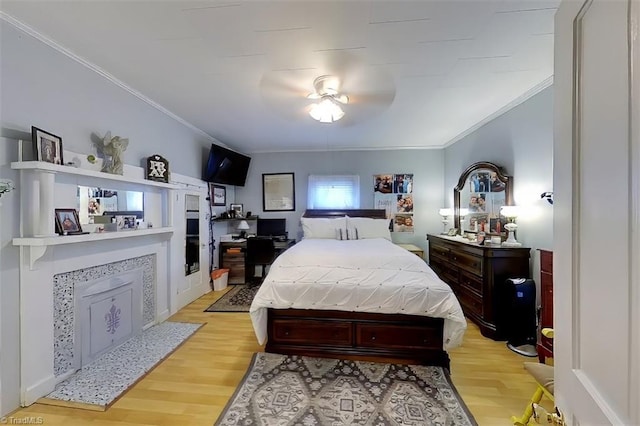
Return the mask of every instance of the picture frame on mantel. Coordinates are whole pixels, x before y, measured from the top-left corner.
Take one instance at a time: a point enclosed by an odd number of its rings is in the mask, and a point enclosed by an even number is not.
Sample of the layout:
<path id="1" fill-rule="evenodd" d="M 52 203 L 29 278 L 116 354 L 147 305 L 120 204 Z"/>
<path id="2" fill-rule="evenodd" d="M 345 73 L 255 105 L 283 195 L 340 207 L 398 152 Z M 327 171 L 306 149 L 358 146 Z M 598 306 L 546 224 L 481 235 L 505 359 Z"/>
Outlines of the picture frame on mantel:
<path id="1" fill-rule="evenodd" d="M 163 157 L 157 154 L 147 157 L 146 166 L 146 179 L 148 180 L 166 183 L 170 182 L 169 181 L 169 162 Z"/>
<path id="2" fill-rule="evenodd" d="M 78 212 L 72 208 L 56 208 L 55 212 L 56 232 L 61 235 L 65 235 L 78 234 L 83 233 L 79 218 Z"/>
<path id="3" fill-rule="evenodd" d="M 263 179 L 263 211 L 295 211 L 295 184 L 294 173 L 268 173 L 262 175 Z"/>
<path id="4" fill-rule="evenodd" d="M 62 138 L 58 136 L 34 126 L 32 126 L 32 136 L 33 148 L 36 160 L 60 165 L 64 164 L 63 159 L 63 155 Z"/>

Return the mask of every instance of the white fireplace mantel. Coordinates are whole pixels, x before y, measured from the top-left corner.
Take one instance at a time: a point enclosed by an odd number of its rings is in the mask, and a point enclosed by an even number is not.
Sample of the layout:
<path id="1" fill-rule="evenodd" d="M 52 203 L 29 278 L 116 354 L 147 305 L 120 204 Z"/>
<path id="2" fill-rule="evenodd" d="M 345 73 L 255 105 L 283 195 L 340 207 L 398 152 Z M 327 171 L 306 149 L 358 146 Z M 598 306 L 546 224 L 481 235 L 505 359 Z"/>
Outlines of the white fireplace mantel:
<path id="1" fill-rule="evenodd" d="M 178 189 L 180 186 L 174 184 L 154 181 L 126 176 L 106 173 L 89 169 L 85 169 L 62 165 L 39 161 L 20 161 L 11 163 L 11 168 L 18 170 L 27 170 L 81 176 L 117 182 L 125 182 L 131 184 L 170 189 Z"/>
<path id="2" fill-rule="evenodd" d="M 66 302 L 65 296 L 54 300 L 54 277 L 82 270 L 91 270 L 113 264 L 128 266 L 132 260 L 148 256 L 154 268 L 151 278 L 145 280 L 143 286 L 152 286 L 149 318 L 145 317 L 145 324 L 165 321 L 170 315 L 171 297 L 169 277 L 180 275 L 172 269 L 171 249 L 179 247 L 174 237 L 184 228 L 174 225 L 174 208 L 184 184 L 156 182 L 144 179 L 144 168 L 125 165 L 124 176 L 105 173 L 89 167 L 81 168 L 36 161 L 20 161 L 11 163 L 12 169 L 19 171 L 20 215 L 20 231 L 11 243 L 20 248 L 20 380 L 21 402 L 23 406 L 29 405 L 52 391 L 72 370 L 56 376 L 55 365 L 54 312 L 57 301 Z M 77 208 L 77 186 L 91 186 L 107 188 L 117 191 L 131 190 L 144 192 L 144 208 L 145 222 L 154 224 L 151 228 L 61 236 L 55 233 L 55 208 Z M 80 281 L 87 277 L 76 277 Z"/>
<path id="3" fill-rule="evenodd" d="M 174 232 L 174 227 L 161 227 L 136 230 L 113 232 L 94 233 L 79 235 L 40 237 L 13 238 L 13 246 L 27 246 L 29 250 L 29 265 L 30 269 L 34 268 L 35 262 L 43 256 L 49 246 L 94 242 L 125 238 L 133 238 Z"/>
<path id="4" fill-rule="evenodd" d="M 102 241 L 125 238 L 133 238 L 158 234 L 173 233 L 172 220 L 172 203 L 171 190 L 180 189 L 179 185 L 142 179 L 133 175 L 116 175 L 95 170 L 79 168 L 39 161 L 20 161 L 11 163 L 12 169 L 21 171 L 21 221 L 20 237 L 13 239 L 13 245 L 25 247 L 30 269 L 34 269 L 36 261 L 43 257 L 49 246 L 83 243 L 98 243 Z M 162 193 L 162 205 L 156 207 L 165 212 L 161 226 L 147 229 L 125 231 L 95 233 L 79 235 L 61 236 L 54 233 L 54 223 L 56 188 L 56 179 L 70 179 L 80 182 L 89 182 L 100 185 L 118 186 Z"/>

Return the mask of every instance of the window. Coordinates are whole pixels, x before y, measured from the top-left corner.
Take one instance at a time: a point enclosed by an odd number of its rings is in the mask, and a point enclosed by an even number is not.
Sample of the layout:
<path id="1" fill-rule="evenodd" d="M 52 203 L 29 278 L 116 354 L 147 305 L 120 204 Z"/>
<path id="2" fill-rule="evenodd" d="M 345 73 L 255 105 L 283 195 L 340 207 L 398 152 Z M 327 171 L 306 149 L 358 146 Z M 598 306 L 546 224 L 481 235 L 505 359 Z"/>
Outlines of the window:
<path id="1" fill-rule="evenodd" d="M 308 199 L 307 208 L 312 209 L 326 209 L 330 208 L 353 209 L 360 208 L 359 175 L 310 175 L 308 182 Z"/>

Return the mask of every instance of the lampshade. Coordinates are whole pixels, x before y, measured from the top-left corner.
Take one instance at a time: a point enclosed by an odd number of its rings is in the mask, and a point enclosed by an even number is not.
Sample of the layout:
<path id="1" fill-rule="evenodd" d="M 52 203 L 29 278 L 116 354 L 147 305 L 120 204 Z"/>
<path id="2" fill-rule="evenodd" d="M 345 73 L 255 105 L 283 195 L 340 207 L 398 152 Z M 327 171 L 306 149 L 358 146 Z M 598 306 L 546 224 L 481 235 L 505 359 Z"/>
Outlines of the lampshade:
<path id="1" fill-rule="evenodd" d="M 312 105 L 309 113 L 312 118 L 323 123 L 331 123 L 340 119 L 344 116 L 344 113 L 340 106 L 329 96 L 323 96 L 320 102 Z"/>
<path id="2" fill-rule="evenodd" d="M 517 217 L 519 213 L 519 210 L 517 206 L 503 206 L 501 209 L 501 214 L 507 218 L 511 219 Z"/>
<path id="3" fill-rule="evenodd" d="M 463 217 L 468 215 L 469 213 L 469 209 L 467 208 L 460 208 L 459 211 L 459 215 Z"/>
<path id="4" fill-rule="evenodd" d="M 250 229 L 250 227 L 247 221 L 243 220 L 241 221 L 240 221 L 237 227 L 238 230 L 240 230 L 244 231 Z"/>
<path id="5" fill-rule="evenodd" d="M 443 216 L 444 217 L 453 215 L 453 209 L 449 208 L 440 208 L 439 211 L 439 215 Z"/>

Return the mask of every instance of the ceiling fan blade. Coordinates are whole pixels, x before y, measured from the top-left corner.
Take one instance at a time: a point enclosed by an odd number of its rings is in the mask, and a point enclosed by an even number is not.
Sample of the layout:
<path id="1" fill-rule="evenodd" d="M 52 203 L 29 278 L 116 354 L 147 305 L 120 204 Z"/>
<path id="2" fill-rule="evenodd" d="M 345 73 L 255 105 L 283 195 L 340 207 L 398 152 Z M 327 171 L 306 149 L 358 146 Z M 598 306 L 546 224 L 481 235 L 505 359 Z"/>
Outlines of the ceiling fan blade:
<path id="1" fill-rule="evenodd" d="M 395 98 L 395 92 L 383 92 L 377 93 L 359 93 L 351 95 L 349 100 L 351 105 L 369 105 L 381 107 L 386 107 L 390 106 L 393 102 Z"/>
<path id="2" fill-rule="evenodd" d="M 349 102 L 349 97 L 346 95 L 342 94 L 342 95 L 339 94 L 333 97 L 336 101 L 341 103 L 344 104 L 348 104 Z"/>

